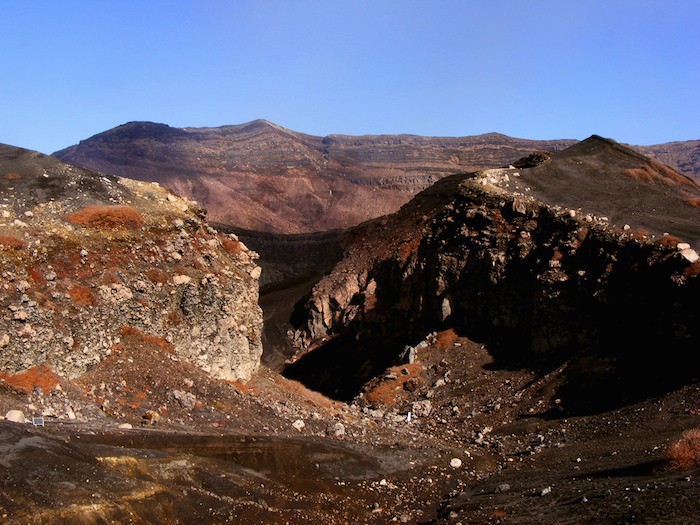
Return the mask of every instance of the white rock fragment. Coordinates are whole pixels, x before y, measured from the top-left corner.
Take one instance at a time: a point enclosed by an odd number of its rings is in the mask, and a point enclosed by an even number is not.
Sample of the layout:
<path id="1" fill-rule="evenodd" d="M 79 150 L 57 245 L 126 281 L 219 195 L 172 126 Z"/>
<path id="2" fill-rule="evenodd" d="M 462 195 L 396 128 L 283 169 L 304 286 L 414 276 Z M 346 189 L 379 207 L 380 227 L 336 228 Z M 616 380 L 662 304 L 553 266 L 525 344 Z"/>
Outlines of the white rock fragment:
<path id="1" fill-rule="evenodd" d="M 29 316 L 25 309 L 19 309 L 18 310 L 14 312 L 13 317 L 14 320 L 25 321 L 27 320 Z"/>
<path id="2" fill-rule="evenodd" d="M 455 468 L 460 468 L 462 465 L 462 460 L 458 458 L 452 458 L 450 461 L 450 467 Z"/>
<path id="3" fill-rule="evenodd" d="M 328 435 L 329 433 L 335 437 L 341 437 L 345 435 L 345 427 L 342 423 L 338 422 L 337 422 L 331 426 L 328 431 Z"/>
<path id="4" fill-rule="evenodd" d="M 133 428 L 131 424 L 129 423 L 121 423 L 123 424 L 119 424 L 118 427 L 120 429 L 124 429 L 126 430 L 131 429 Z"/>
<path id="5" fill-rule="evenodd" d="M 250 276 L 254 279 L 256 280 L 260 278 L 262 272 L 262 268 L 258 266 L 257 266 L 250 271 Z"/>
<path id="6" fill-rule="evenodd" d="M 442 320 L 444 321 L 451 316 L 452 312 L 452 305 L 449 297 L 444 297 L 442 303 L 441 308 L 441 312 Z"/>
<path id="7" fill-rule="evenodd" d="M 12 422 L 21 423 L 25 423 L 26 419 L 23 411 L 14 409 L 16 410 L 10 410 L 5 414 L 5 419 Z"/>
<path id="8" fill-rule="evenodd" d="M 300 432 L 305 428 L 305 424 L 303 420 L 299 419 L 297 419 L 292 423 L 292 427 L 299 431 Z"/>
<path id="9" fill-rule="evenodd" d="M 420 401 L 412 403 L 412 411 L 415 417 L 428 417 L 432 410 L 432 403 L 428 400 L 424 400 Z"/>
<path id="10" fill-rule="evenodd" d="M 696 251 L 690 248 L 680 250 L 680 254 L 687 260 L 691 263 L 695 263 L 700 257 Z"/>
<path id="11" fill-rule="evenodd" d="M 99 288 L 100 294 L 103 298 L 111 301 L 115 303 L 119 303 L 133 298 L 133 292 L 127 287 L 119 283 L 114 283 L 109 286 L 105 285 L 101 285 Z"/>
<path id="12" fill-rule="evenodd" d="M 172 279 L 175 285 L 182 285 L 190 283 L 192 279 L 190 276 L 186 275 L 175 275 Z"/>

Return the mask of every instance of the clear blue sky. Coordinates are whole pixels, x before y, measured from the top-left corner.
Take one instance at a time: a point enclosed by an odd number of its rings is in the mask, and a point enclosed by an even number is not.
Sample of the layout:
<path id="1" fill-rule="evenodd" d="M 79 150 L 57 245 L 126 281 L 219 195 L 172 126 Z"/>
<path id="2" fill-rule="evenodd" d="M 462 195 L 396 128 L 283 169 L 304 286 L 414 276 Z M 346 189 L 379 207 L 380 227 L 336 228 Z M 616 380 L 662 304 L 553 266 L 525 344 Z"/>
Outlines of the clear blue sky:
<path id="1" fill-rule="evenodd" d="M 495 131 L 523 138 L 583 138 L 595 133 L 639 145 L 700 138 L 700 0 L 277 0 L 61 0 L 3 0 L 2 7 L 0 101 L 0 142 L 51 152 L 128 121 L 148 120 L 180 127 L 238 124 L 262 117 L 294 130 L 320 135 L 401 133 L 459 136 Z"/>

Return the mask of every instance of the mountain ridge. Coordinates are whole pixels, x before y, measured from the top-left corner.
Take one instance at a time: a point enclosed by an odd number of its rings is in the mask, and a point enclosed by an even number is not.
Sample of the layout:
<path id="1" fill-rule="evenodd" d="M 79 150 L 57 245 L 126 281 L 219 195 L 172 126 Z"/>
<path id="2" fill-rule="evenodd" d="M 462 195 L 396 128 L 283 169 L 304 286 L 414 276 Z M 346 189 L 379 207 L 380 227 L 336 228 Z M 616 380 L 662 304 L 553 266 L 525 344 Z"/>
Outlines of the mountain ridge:
<path id="1" fill-rule="evenodd" d="M 365 220 L 393 212 L 418 192 L 445 176 L 508 165 L 535 151 L 556 152 L 574 144 L 575 140 L 536 140 L 513 138 L 496 132 L 462 137 L 428 137 L 410 134 L 388 135 L 358 135 L 330 134 L 322 137 L 293 131 L 262 118 L 238 125 L 176 128 L 157 123 L 133 121 L 96 135 L 55 153 L 58 158 L 77 165 L 105 173 L 161 183 L 182 195 L 199 202 L 207 209 L 211 220 L 243 229 L 283 233 L 306 233 L 350 227 Z M 692 174 L 700 178 L 700 154 Z M 667 158 L 674 146 L 667 146 L 660 150 Z"/>

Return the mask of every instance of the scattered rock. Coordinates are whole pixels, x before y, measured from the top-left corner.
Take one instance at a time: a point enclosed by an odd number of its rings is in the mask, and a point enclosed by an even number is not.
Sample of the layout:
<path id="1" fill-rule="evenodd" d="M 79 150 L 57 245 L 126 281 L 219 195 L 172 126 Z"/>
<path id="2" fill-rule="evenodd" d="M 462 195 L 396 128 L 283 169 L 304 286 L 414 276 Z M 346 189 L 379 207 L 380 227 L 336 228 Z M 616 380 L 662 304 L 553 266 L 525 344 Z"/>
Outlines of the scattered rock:
<path id="1" fill-rule="evenodd" d="M 694 250 L 690 248 L 686 248 L 681 250 L 680 253 L 683 257 L 691 263 L 694 263 L 700 259 L 700 255 Z"/>
<path id="2" fill-rule="evenodd" d="M 142 415 L 142 423 L 144 424 L 157 425 L 161 418 L 160 414 L 154 411 L 148 411 Z"/>
<path id="3" fill-rule="evenodd" d="M 342 437 L 344 436 L 346 431 L 345 427 L 342 423 L 338 422 L 336 422 L 328 428 L 327 434 L 336 437 Z"/>
<path id="4" fill-rule="evenodd" d="M 129 423 L 122 423 L 118 425 L 119 430 L 120 429 L 131 429 L 133 428 L 131 424 Z"/>
<path id="5" fill-rule="evenodd" d="M 5 419 L 12 422 L 21 423 L 25 423 L 26 419 L 23 411 L 17 409 L 13 409 L 8 411 L 5 416 Z"/>
<path id="6" fill-rule="evenodd" d="M 450 467 L 455 468 L 460 468 L 462 465 L 462 460 L 458 458 L 452 458 L 450 461 Z"/>
<path id="7" fill-rule="evenodd" d="M 192 279 L 190 276 L 186 275 L 174 275 L 172 279 L 174 284 L 178 285 L 182 285 L 190 283 Z"/>
<path id="8" fill-rule="evenodd" d="M 299 419 L 297 419 L 292 423 L 292 427 L 299 431 L 300 432 L 305 428 L 305 424 L 303 420 Z"/>
<path id="9" fill-rule="evenodd" d="M 417 401 L 412 404 L 412 412 L 415 417 L 428 417 L 432 410 L 432 404 L 430 400 L 423 400 L 421 401 Z"/>
<path id="10" fill-rule="evenodd" d="M 188 410 L 194 409 L 197 399 L 195 395 L 189 392 L 185 392 L 180 390 L 175 390 L 171 393 L 175 399 L 180 405 L 183 409 Z"/>

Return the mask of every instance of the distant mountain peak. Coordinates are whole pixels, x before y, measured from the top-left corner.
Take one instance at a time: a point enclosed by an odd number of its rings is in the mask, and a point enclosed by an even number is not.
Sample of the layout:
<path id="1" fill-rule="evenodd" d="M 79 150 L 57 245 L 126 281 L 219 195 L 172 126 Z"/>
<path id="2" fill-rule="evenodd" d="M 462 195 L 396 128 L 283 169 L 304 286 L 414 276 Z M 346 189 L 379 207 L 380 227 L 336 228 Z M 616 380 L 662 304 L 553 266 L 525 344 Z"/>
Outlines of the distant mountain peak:
<path id="1" fill-rule="evenodd" d="M 185 135 L 186 131 L 165 124 L 146 121 L 131 121 L 96 135 L 87 140 L 112 140 L 116 139 L 121 140 L 134 140 L 142 138 L 155 139 L 160 139 Z"/>
<path id="2" fill-rule="evenodd" d="M 567 157 L 572 157 L 581 155 L 604 154 L 613 154 L 631 157 L 644 164 L 649 164 L 652 162 L 650 158 L 636 151 L 631 147 L 620 143 L 610 138 L 606 138 L 596 134 L 593 135 L 561 152 L 560 155 Z"/>

